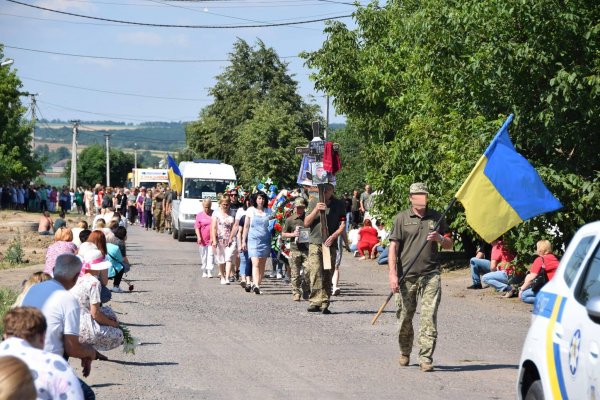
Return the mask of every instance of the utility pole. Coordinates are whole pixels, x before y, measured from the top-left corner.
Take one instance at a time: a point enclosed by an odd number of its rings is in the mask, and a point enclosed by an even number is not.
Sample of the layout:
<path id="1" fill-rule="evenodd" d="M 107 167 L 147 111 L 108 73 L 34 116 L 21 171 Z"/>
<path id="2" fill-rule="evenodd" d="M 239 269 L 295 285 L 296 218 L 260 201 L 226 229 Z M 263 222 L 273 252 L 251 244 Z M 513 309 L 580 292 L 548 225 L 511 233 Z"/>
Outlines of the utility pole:
<path id="1" fill-rule="evenodd" d="M 326 142 L 329 131 L 329 116 L 330 102 L 329 95 L 326 95 L 326 125 L 324 131 L 324 139 Z"/>
<path id="2" fill-rule="evenodd" d="M 72 148 L 71 152 L 72 152 L 71 164 L 70 179 L 70 188 L 76 191 L 77 179 L 77 136 L 78 132 L 79 120 L 72 120 L 73 125 Z"/>
<path id="3" fill-rule="evenodd" d="M 134 143 L 134 170 L 138 169 L 137 168 L 137 143 Z"/>
<path id="4" fill-rule="evenodd" d="M 32 125 L 32 137 L 31 142 L 32 154 L 35 154 L 35 134 L 36 114 L 35 115 L 36 107 L 36 98 L 37 94 L 30 94 L 31 100 Z"/>
<path id="5" fill-rule="evenodd" d="M 109 151 L 109 140 L 111 136 L 111 134 L 109 133 L 105 133 L 104 135 L 106 143 L 106 187 L 110 187 L 110 170 Z"/>

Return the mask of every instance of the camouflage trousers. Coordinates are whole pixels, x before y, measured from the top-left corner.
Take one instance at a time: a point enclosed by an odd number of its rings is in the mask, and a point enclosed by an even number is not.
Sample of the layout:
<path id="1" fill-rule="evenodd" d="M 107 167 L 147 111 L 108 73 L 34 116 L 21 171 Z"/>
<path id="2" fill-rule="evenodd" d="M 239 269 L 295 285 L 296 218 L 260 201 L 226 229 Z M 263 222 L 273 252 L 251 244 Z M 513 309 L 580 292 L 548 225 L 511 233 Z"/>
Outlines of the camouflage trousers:
<path id="1" fill-rule="evenodd" d="M 161 232 L 159 233 L 164 233 L 164 222 L 165 224 L 164 217 L 164 210 L 160 209 L 155 209 L 154 213 L 155 227 L 156 231 Z"/>
<path id="2" fill-rule="evenodd" d="M 399 329 L 399 333 L 398 338 L 399 342 L 400 352 L 405 355 L 409 355 L 412 349 L 414 340 L 413 317 L 416 310 L 418 297 L 421 297 L 420 325 L 418 341 L 419 347 L 419 363 L 427 362 L 431 363 L 437 340 L 437 312 L 441 297 L 441 280 L 439 272 L 436 272 L 428 275 L 411 277 L 404 280 L 399 288 L 399 294 L 396 294 L 396 303 L 398 307 L 397 314 Z"/>
<path id="3" fill-rule="evenodd" d="M 310 290 L 308 286 L 309 279 L 308 276 L 308 252 L 294 249 L 290 249 L 290 262 L 291 276 L 292 294 L 297 294 L 302 295 L 304 291 L 308 292 Z M 304 269 L 304 278 L 302 275 L 300 270 Z"/>
<path id="4" fill-rule="evenodd" d="M 308 265 L 308 271 L 310 287 L 310 292 L 309 301 L 311 305 L 316 305 L 326 309 L 329 305 L 329 300 L 332 294 L 332 275 L 335 270 L 334 264 L 336 257 L 336 250 L 332 248 L 330 249 L 331 255 L 331 269 L 327 270 L 323 269 L 322 245 L 313 244 L 309 244 Z"/>

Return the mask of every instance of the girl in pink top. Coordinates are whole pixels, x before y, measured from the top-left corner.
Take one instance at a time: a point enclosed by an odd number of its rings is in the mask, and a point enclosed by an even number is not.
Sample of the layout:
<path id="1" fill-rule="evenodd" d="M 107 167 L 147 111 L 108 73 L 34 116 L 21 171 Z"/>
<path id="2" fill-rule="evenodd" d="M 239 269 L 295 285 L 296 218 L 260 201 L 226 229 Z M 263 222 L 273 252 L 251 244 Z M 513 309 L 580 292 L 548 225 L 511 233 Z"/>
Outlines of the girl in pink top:
<path id="1" fill-rule="evenodd" d="M 212 278 L 212 272 L 214 265 L 213 249 L 211 245 L 211 231 L 210 233 L 213 212 L 211 208 L 212 202 L 210 199 L 203 199 L 203 205 L 204 211 L 197 214 L 195 222 L 195 230 L 199 247 L 202 275 L 203 278 Z"/>

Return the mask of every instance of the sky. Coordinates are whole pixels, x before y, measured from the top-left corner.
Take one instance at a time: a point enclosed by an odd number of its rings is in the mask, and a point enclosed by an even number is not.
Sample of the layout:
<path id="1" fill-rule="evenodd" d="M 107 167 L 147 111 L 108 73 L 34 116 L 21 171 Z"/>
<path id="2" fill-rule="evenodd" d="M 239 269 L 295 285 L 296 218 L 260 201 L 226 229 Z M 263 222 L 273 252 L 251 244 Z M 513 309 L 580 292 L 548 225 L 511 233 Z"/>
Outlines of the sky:
<path id="1" fill-rule="evenodd" d="M 128 0 L 15 0 L 23 3 L 58 11 L 64 14 L 33 8 L 5 0 L 0 0 L 0 41 L 4 46 L 4 58 L 15 59 L 12 66 L 23 83 L 21 90 L 37 94 L 37 117 L 49 120 L 110 120 L 138 124 L 145 121 L 195 121 L 201 109 L 212 102 L 207 90 L 215 84 L 215 78 L 228 64 L 227 59 L 238 37 L 253 45 L 259 38 L 289 63 L 289 71 L 299 83 L 299 93 L 308 101 L 312 98 L 325 111 L 326 99 L 324 93 L 315 91 L 303 59 L 298 57 L 299 52 L 318 50 L 325 38 L 323 22 L 289 26 L 251 28 L 244 25 L 273 24 L 350 15 L 355 7 L 345 0 L 222 0 L 196 1 Z M 65 12 L 106 19 L 154 24 L 175 25 L 243 26 L 229 29 L 189 29 L 177 27 L 156 27 L 104 21 L 65 14 Z M 158 60 L 191 60 L 203 62 L 171 62 L 116 60 L 111 58 Z M 330 123 L 344 123 L 344 116 L 337 114 L 331 105 Z M 342 22 L 354 27 L 352 18 L 342 18 Z M 98 58 L 68 56 L 64 54 L 93 56 Z M 29 98 L 22 98 L 23 103 L 29 103 Z"/>

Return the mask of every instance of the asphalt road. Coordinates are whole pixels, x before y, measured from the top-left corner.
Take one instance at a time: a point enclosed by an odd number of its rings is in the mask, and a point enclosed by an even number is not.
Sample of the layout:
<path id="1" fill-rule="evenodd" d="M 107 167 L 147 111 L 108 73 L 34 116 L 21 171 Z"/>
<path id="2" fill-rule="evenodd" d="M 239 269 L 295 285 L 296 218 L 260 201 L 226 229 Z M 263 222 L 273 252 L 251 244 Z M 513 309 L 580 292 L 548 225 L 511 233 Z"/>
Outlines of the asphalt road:
<path id="1" fill-rule="evenodd" d="M 222 286 L 216 278 L 206 279 L 200 278 L 196 243 L 192 241 L 179 243 L 166 234 L 145 231 L 138 227 L 129 227 L 128 258 L 135 264 L 128 276 L 136 287 L 132 293 L 114 294 L 110 304 L 121 319 L 143 343 L 133 355 L 125 355 L 120 348 L 106 353 L 112 361 L 94 362 L 91 376 L 85 380 L 94 388 L 98 399 L 458 399 L 514 399 L 519 356 L 531 317 L 530 307 L 514 299 L 500 299 L 490 290 L 464 291 L 470 280 L 467 269 L 443 275 L 443 296 L 439 311 L 439 340 L 434 356 L 435 372 L 425 374 L 418 369 L 415 344 L 410 367 L 399 367 L 395 307 L 391 302 L 374 327 L 370 321 L 388 293 L 386 268 L 369 261 L 358 261 L 345 252 L 342 267 L 342 293 L 331 305 L 332 315 L 310 314 L 306 312 L 307 302 L 292 302 L 290 288 L 279 280 L 265 279 L 262 295 L 247 293 L 238 285 Z M 71 362 L 80 373 L 76 360 Z M 418 328 L 418 313 L 414 324 Z"/>

